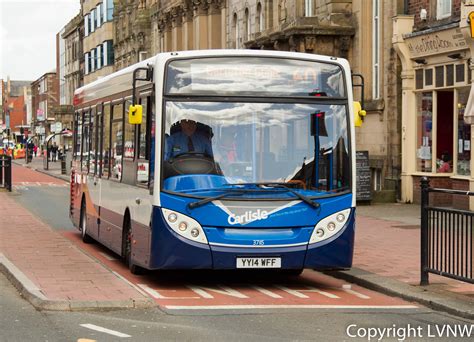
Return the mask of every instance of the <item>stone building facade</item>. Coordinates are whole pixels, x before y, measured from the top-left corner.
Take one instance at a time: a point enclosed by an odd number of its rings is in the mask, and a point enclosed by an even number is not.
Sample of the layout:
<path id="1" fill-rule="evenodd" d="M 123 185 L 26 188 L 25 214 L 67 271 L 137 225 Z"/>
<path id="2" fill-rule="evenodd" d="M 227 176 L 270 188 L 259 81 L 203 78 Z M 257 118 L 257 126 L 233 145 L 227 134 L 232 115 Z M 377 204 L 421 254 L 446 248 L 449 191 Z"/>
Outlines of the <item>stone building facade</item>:
<path id="1" fill-rule="evenodd" d="M 92 0 L 83 0 L 81 3 L 81 10 L 83 18 L 84 28 L 83 46 L 84 62 L 84 84 L 90 83 L 99 78 L 114 72 L 114 53 L 113 28 L 114 0 L 104 0 L 100 1 Z"/>
<path id="2" fill-rule="evenodd" d="M 474 116 L 473 109 L 470 114 L 467 108 L 469 97 L 474 95 L 474 65 L 472 58 L 474 51 L 474 41 L 467 24 L 467 14 L 474 11 L 474 1 L 466 0 L 410 0 L 407 15 L 401 15 L 394 18 L 395 27 L 393 37 L 394 47 L 402 62 L 402 128 L 403 132 L 402 147 L 402 200 L 408 202 L 420 202 L 420 177 L 428 176 L 432 187 L 474 191 L 474 161 L 472 149 L 474 142 L 474 121 L 467 118 Z M 435 196 L 432 202 L 436 205 L 442 205 L 474 210 L 474 199 L 462 198 L 458 196 Z"/>
<path id="3" fill-rule="evenodd" d="M 151 34 L 152 42 L 151 46 L 152 54 L 161 52 L 187 50 L 225 48 L 226 44 L 226 11 L 226 0 L 159 0 L 151 7 Z"/>
<path id="4" fill-rule="evenodd" d="M 61 36 L 64 41 L 65 47 L 64 85 L 63 89 L 63 93 L 61 96 L 66 104 L 73 105 L 73 97 L 75 89 L 76 89 L 82 86 L 84 81 L 84 62 L 83 45 L 82 47 L 84 28 L 82 14 L 78 14 L 64 27 L 64 31 Z"/>
<path id="5" fill-rule="evenodd" d="M 113 19 L 115 70 L 119 70 L 127 66 L 134 64 L 151 56 L 151 23 L 150 8 L 154 1 L 148 1 L 142 0 L 138 1 L 130 0 L 115 0 L 114 5 L 114 19 Z"/>

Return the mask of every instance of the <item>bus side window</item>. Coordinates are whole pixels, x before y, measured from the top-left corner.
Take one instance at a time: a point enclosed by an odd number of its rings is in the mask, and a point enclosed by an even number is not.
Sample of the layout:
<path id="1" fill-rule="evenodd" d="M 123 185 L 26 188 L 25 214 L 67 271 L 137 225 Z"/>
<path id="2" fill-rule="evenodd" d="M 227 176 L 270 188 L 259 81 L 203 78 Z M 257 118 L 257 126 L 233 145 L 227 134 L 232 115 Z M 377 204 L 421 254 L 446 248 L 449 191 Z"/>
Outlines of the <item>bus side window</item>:
<path id="1" fill-rule="evenodd" d="M 124 103 L 122 102 L 113 106 L 112 111 L 111 143 L 111 152 L 110 156 L 111 162 L 111 170 L 110 172 L 111 178 L 120 181 L 122 177 L 122 170 L 123 148 L 123 142 L 124 136 L 123 132 L 124 114 Z"/>
<path id="2" fill-rule="evenodd" d="M 91 108 L 90 113 L 89 137 L 89 145 L 87 146 L 89 163 L 88 172 L 93 174 L 95 169 L 95 154 L 96 136 L 95 132 L 96 130 L 95 123 L 96 117 L 95 112 L 96 114 L 95 108 Z"/>
<path id="3" fill-rule="evenodd" d="M 110 175 L 110 130 L 111 122 L 110 124 L 111 114 L 111 104 L 109 103 L 104 106 L 102 121 L 102 130 L 103 134 L 101 134 L 102 138 L 101 145 L 101 153 L 100 157 L 101 159 L 100 166 L 101 164 L 100 176 L 103 178 L 108 178 Z"/>
<path id="4" fill-rule="evenodd" d="M 82 171 L 87 173 L 88 169 L 88 159 L 90 144 L 90 137 L 89 132 L 90 126 L 89 128 L 90 122 L 90 112 L 88 108 L 83 114 L 82 136 L 83 134 L 81 152 L 82 152 L 81 157 L 81 169 Z"/>
<path id="5" fill-rule="evenodd" d="M 102 130 L 103 126 L 102 110 L 102 104 L 98 104 L 96 108 L 96 114 L 97 112 L 95 123 L 96 121 L 96 127 L 94 135 L 95 143 L 94 147 L 95 153 L 94 158 L 96 162 L 95 161 L 94 170 L 94 175 L 100 176 L 100 166 L 101 162 L 100 155 L 102 140 L 101 138 L 103 134 Z"/>
<path id="6" fill-rule="evenodd" d="M 82 116 L 80 112 L 76 112 L 75 114 L 74 127 L 74 149 L 73 154 L 75 162 L 76 161 L 80 161 L 81 151 L 82 130 Z"/>
<path id="7" fill-rule="evenodd" d="M 143 97 L 139 99 L 140 103 L 143 107 L 142 122 L 138 127 L 138 154 L 137 175 L 136 179 L 138 185 L 147 185 L 149 180 L 149 156 L 150 130 L 149 109 L 148 102 L 150 98 L 148 97 Z"/>

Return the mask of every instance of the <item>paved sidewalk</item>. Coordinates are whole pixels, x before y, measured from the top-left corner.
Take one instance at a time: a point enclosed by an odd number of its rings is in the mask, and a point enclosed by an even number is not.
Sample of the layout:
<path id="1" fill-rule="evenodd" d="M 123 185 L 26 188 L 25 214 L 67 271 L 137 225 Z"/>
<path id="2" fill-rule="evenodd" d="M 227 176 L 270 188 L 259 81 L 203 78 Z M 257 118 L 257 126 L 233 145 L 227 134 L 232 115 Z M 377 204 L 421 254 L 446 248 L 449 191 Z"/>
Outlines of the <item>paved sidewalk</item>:
<path id="1" fill-rule="evenodd" d="M 78 310 L 92 308 L 146 307 L 155 305 L 151 301 L 117 275 L 79 250 L 70 242 L 42 222 L 15 201 L 12 194 L 5 192 L 0 192 L 0 268 L 32 304 L 41 309 L 58 310 Z"/>

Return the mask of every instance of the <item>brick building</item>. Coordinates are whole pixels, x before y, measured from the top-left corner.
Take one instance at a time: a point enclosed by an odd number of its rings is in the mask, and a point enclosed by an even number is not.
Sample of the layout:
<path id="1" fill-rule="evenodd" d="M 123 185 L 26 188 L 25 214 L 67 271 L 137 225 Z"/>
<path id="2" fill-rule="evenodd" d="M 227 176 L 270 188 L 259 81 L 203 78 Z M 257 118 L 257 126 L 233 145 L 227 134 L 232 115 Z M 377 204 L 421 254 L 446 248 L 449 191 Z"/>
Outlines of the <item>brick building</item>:
<path id="1" fill-rule="evenodd" d="M 55 71 L 46 73 L 36 80 L 31 83 L 32 103 L 33 120 L 32 125 L 32 130 L 34 131 L 36 138 L 36 143 L 40 145 L 44 143 L 45 139 L 50 133 L 55 131 L 55 126 L 51 127 L 51 125 L 55 125 L 56 120 L 55 115 L 59 106 L 59 93 L 57 75 Z"/>

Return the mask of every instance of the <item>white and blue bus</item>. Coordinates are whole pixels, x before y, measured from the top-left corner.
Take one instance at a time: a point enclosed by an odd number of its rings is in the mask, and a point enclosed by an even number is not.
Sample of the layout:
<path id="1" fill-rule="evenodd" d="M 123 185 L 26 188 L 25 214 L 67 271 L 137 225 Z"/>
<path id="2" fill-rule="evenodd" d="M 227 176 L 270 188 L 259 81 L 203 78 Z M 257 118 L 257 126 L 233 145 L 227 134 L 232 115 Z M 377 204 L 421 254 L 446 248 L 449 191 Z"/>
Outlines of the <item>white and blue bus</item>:
<path id="1" fill-rule="evenodd" d="M 347 61 L 340 58 L 290 52 L 251 50 L 210 50 L 163 53 L 114 73 L 76 90 L 75 95 L 74 155 L 71 179 L 70 217 L 86 242 L 96 240 L 123 257 L 133 274 L 144 269 L 215 269 L 270 268 L 298 274 L 304 269 L 347 269 L 352 265 L 355 224 L 355 153 L 354 112 L 350 66 Z"/>

